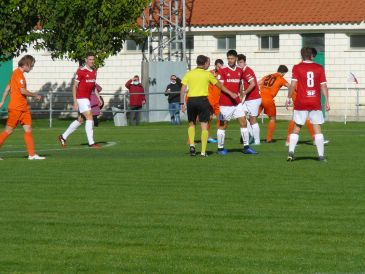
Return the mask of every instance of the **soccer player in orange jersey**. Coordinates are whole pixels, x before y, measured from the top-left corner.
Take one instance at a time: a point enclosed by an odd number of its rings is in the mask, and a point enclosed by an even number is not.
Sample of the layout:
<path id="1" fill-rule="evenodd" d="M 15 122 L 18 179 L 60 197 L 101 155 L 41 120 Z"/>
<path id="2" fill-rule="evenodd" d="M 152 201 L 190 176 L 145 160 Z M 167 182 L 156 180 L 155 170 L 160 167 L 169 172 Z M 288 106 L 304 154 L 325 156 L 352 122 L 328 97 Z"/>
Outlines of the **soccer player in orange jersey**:
<path id="1" fill-rule="evenodd" d="M 3 99 L 1 102 L 0 109 L 5 101 L 5 97 L 9 94 L 9 87 L 10 89 L 10 101 L 8 107 L 8 118 L 5 130 L 0 135 L 0 148 L 6 140 L 14 131 L 18 124 L 22 124 L 24 131 L 24 139 L 26 146 L 29 160 L 42 160 L 46 158 L 36 154 L 34 148 L 34 144 L 32 130 L 32 122 L 31 113 L 27 101 L 27 97 L 32 97 L 38 100 L 42 99 L 40 95 L 27 91 L 26 80 L 24 76 L 24 72 L 28 73 L 31 71 L 35 63 L 34 57 L 30 55 L 25 55 L 19 60 L 17 69 L 15 69 L 11 77 L 10 82 L 4 94 Z"/>
<path id="2" fill-rule="evenodd" d="M 285 80 L 284 75 L 288 72 L 288 68 L 284 65 L 280 65 L 278 68 L 276 73 L 270 74 L 263 77 L 259 82 L 260 89 L 262 101 L 259 110 L 259 115 L 264 109 L 264 113 L 269 116 L 270 122 L 269 120 L 266 142 L 268 143 L 272 142 L 272 138 L 276 127 L 276 107 L 274 99 L 282 86 L 289 87 L 289 83 Z"/>

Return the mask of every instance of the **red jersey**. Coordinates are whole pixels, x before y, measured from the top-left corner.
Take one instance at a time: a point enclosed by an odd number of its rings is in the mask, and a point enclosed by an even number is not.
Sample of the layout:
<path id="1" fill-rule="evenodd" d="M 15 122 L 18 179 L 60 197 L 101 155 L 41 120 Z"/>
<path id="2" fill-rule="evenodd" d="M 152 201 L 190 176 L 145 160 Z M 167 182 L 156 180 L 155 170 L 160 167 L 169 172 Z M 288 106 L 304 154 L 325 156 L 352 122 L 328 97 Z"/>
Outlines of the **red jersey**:
<path id="1" fill-rule="evenodd" d="M 255 86 L 251 92 L 246 95 L 245 101 L 253 100 L 261 98 L 257 81 L 254 71 L 251 68 L 247 66 L 246 65 L 243 69 L 242 67 L 243 75 L 243 80 L 244 90 L 245 90 L 249 87 L 250 83 L 249 82 L 253 80 L 255 82 Z"/>
<path id="2" fill-rule="evenodd" d="M 238 67 L 237 66 L 233 69 L 228 66 L 227 67 L 221 68 L 218 73 L 219 73 L 218 78 L 226 88 L 232 92 L 237 94 L 239 95 L 241 80 L 242 80 L 243 74 L 242 70 Z M 223 92 L 221 92 L 219 103 L 220 106 L 235 106 L 239 104 L 240 103 L 240 99 L 238 96 L 237 99 L 232 99 L 230 96 Z"/>
<path id="3" fill-rule="evenodd" d="M 318 64 L 311 61 L 303 61 L 303 62 L 293 66 L 292 75 L 292 81 L 297 81 L 297 95 L 294 105 L 294 110 L 321 110 L 321 84 L 326 84 L 326 78 L 324 70 L 322 66 Z"/>
<path id="4" fill-rule="evenodd" d="M 77 89 L 76 98 L 78 99 L 85 98 L 90 99 L 91 94 L 95 87 L 97 71 L 94 69 L 95 70 L 90 69 L 85 66 L 86 67 L 79 68 L 76 73 L 76 76 L 75 81 L 79 82 L 78 88 Z"/>

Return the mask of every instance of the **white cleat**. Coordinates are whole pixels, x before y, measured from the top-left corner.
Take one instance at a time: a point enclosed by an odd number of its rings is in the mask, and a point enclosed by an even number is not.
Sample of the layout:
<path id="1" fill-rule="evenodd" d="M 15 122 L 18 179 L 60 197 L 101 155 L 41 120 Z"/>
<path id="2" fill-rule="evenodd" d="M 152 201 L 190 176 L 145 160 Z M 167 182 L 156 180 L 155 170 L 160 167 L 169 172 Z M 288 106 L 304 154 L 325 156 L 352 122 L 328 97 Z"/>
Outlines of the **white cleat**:
<path id="1" fill-rule="evenodd" d="M 28 158 L 28 160 L 43 160 L 47 158 L 45 157 L 40 156 L 36 154 L 32 156 L 29 155 Z"/>

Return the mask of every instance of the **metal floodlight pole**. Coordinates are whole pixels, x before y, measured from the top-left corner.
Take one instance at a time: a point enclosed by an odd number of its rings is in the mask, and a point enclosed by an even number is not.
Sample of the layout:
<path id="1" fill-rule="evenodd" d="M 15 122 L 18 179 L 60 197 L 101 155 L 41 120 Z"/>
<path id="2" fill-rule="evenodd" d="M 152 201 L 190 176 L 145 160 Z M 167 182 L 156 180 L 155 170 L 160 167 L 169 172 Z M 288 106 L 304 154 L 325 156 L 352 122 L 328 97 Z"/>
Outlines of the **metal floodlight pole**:
<path id="1" fill-rule="evenodd" d="M 153 49 L 152 41 L 153 35 L 152 37 L 153 29 L 153 10 L 152 1 L 149 6 L 149 29 L 148 44 L 148 48 L 149 57 L 148 59 L 150 63 L 152 61 Z"/>
<path id="2" fill-rule="evenodd" d="M 186 4 L 185 0 L 182 0 L 182 34 L 183 34 L 182 41 L 183 46 L 182 47 L 182 61 L 186 61 Z"/>

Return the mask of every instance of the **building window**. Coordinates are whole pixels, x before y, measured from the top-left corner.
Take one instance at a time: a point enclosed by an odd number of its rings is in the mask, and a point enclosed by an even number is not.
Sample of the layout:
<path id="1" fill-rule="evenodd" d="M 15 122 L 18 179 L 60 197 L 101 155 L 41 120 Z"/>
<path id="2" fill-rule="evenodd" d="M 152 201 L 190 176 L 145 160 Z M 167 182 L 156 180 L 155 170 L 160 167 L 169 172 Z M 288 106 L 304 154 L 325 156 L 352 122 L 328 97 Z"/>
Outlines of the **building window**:
<path id="1" fill-rule="evenodd" d="M 225 50 L 236 49 L 236 36 L 228 36 L 226 37 L 217 37 L 217 49 L 220 50 Z"/>
<path id="2" fill-rule="evenodd" d="M 186 50 L 193 50 L 194 48 L 194 37 L 192 36 L 187 36 L 186 39 Z M 176 51 L 177 50 L 182 49 L 182 42 L 172 42 L 171 46 L 172 50 Z"/>
<path id="3" fill-rule="evenodd" d="M 129 51 L 137 51 L 142 50 L 143 46 L 142 44 L 137 44 L 136 41 L 132 40 L 126 40 L 125 46 L 126 44 L 126 50 Z"/>
<path id="4" fill-rule="evenodd" d="M 365 35 L 351 35 L 350 38 L 350 48 L 355 48 L 353 49 L 361 48 L 365 49 Z"/>
<path id="5" fill-rule="evenodd" d="M 260 49 L 263 50 L 278 50 L 279 48 L 279 35 L 274 35 L 272 36 L 260 36 Z"/>
<path id="6" fill-rule="evenodd" d="M 302 46 L 305 47 L 312 47 L 316 49 L 318 53 L 319 52 L 325 52 L 325 35 L 322 33 L 317 33 L 315 34 L 302 34 Z"/>

